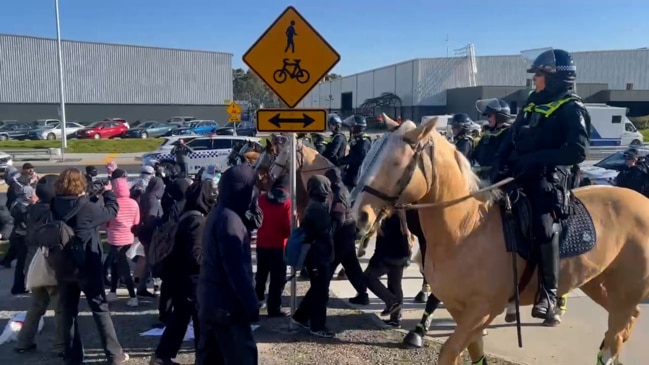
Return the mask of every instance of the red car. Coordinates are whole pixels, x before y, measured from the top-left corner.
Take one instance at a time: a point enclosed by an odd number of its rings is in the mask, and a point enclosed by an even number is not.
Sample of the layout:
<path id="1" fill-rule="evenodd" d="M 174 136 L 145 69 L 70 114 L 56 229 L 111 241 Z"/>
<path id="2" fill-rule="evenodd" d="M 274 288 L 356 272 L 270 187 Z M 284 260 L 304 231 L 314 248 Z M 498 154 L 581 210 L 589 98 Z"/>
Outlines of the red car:
<path id="1" fill-rule="evenodd" d="M 78 130 L 75 134 L 77 138 L 82 139 L 87 139 L 92 138 L 96 139 L 107 138 L 112 138 L 119 137 L 129 129 L 123 122 L 119 121 L 98 121 L 85 128 Z"/>

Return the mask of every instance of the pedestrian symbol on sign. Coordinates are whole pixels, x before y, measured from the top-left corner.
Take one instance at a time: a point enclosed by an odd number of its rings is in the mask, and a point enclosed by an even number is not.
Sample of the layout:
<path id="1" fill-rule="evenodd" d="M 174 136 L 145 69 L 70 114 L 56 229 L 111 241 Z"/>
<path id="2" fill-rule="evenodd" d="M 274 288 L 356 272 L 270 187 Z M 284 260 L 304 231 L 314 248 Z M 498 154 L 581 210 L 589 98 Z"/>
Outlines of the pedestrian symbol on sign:
<path id="1" fill-rule="evenodd" d="M 287 43 L 284 53 L 287 53 L 290 47 L 292 53 L 295 53 L 295 51 L 294 36 L 298 35 L 295 30 L 295 21 L 291 20 L 290 24 L 286 31 Z"/>

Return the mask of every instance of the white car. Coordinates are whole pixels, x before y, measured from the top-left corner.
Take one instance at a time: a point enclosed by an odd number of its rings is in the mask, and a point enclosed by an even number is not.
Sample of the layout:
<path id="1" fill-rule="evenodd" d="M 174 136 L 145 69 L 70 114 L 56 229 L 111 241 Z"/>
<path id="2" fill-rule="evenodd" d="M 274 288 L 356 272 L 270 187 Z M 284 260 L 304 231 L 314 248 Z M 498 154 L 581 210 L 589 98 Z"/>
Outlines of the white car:
<path id="1" fill-rule="evenodd" d="M 5 172 L 6 170 L 9 166 L 13 166 L 13 161 L 12 156 L 4 152 L 0 151 L 0 176 L 4 177 Z"/>
<path id="2" fill-rule="evenodd" d="M 32 131 L 28 135 L 28 139 L 45 140 L 54 140 L 61 139 L 62 133 L 61 123 L 56 124 L 51 124 L 37 129 Z M 71 122 L 66 122 L 66 133 L 68 136 L 73 134 L 85 127 L 79 123 Z"/>
<path id="3" fill-rule="evenodd" d="M 580 167 L 583 174 L 583 178 L 588 178 L 592 184 L 599 185 L 613 185 L 618 174 L 624 168 L 626 161 L 625 163 L 624 151 L 620 150 L 591 165 L 586 165 L 582 164 Z M 649 154 L 649 149 L 645 148 L 637 148 L 640 155 L 646 159 Z"/>
<path id="4" fill-rule="evenodd" d="M 222 170 L 227 169 L 227 159 L 232 150 L 233 145 L 239 141 L 254 141 L 260 143 L 262 139 L 254 137 L 234 136 L 176 136 L 172 137 L 165 137 L 163 142 L 156 152 L 147 153 L 142 156 L 142 160 L 145 165 L 155 161 L 163 165 L 175 164 L 175 157 L 171 151 L 177 144 L 179 139 L 183 139 L 185 142 L 194 152 L 189 155 L 188 175 L 194 175 L 203 167 L 214 164 Z"/>

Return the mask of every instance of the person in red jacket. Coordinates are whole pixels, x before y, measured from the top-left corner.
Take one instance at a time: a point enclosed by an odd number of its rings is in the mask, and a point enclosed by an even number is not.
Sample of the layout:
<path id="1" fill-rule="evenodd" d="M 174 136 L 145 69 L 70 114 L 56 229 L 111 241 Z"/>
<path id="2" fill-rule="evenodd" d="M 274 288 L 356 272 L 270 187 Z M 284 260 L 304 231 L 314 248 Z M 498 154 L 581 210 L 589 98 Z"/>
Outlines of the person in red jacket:
<path id="1" fill-rule="evenodd" d="M 260 227 L 257 232 L 256 248 L 257 252 L 257 270 L 255 278 L 255 290 L 260 303 L 264 303 L 267 277 L 271 276 L 268 290 L 267 311 L 269 317 L 283 317 L 289 314 L 281 310 L 281 299 L 286 279 L 286 265 L 284 261 L 284 249 L 291 230 L 291 204 L 288 191 L 288 176 L 283 177 L 275 181 L 268 193 L 261 195 L 258 200 L 258 204 L 263 213 L 264 218 Z"/>

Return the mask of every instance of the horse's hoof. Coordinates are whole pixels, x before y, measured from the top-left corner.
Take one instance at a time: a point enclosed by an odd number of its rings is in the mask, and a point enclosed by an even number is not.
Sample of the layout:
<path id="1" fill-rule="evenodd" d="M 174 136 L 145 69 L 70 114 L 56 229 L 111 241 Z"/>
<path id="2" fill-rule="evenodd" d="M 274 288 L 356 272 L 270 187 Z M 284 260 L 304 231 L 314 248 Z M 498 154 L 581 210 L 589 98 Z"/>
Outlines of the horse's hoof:
<path id="1" fill-rule="evenodd" d="M 508 323 L 512 323 L 516 321 L 516 316 L 515 314 L 507 313 L 505 317 L 505 322 Z"/>
<path id="2" fill-rule="evenodd" d="M 414 331 L 409 331 L 402 341 L 402 344 L 407 348 L 419 348 L 423 347 L 423 337 L 418 333 Z"/>
<path id="3" fill-rule="evenodd" d="M 482 336 L 486 336 L 488 335 L 488 331 L 485 329 L 483 329 L 482 332 Z"/>

